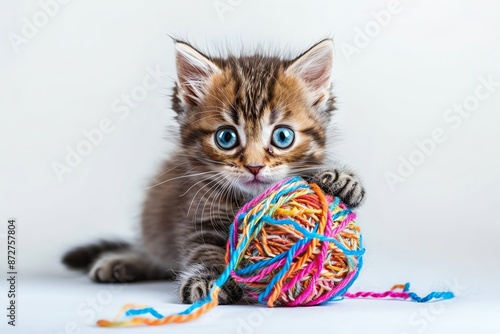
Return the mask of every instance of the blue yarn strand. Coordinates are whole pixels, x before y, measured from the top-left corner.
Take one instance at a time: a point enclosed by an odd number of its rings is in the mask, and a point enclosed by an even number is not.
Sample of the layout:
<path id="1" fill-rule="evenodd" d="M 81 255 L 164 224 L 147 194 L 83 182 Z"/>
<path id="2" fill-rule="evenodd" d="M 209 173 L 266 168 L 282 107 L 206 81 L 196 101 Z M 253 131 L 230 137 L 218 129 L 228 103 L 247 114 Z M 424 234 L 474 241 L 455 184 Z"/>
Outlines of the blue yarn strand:
<path id="1" fill-rule="evenodd" d="M 440 292 L 432 292 L 427 295 L 423 297 L 418 296 L 415 292 L 410 292 L 410 283 L 406 283 L 404 287 L 403 292 L 408 292 L 408 295 L 410 298 L 412 300 L 419 303 L 424 303 L 434 299 L 437 299 L 446 300 L 454 298 L 455 296 L 452 292 L 448 291 Z"/>
<path id="2" fill-rule="evenodd" d="M 418 296 L 417 294 L 413 292 L 409 292 L 408 294 L 411 299 L 416 302 L 420 303 L 424 303 L 434 299 L 439 299 L 446 300 L 451 299 L 455 297 L 453 293 L 448 291 L 444 291 L 446 292 L 432 292 L 427 295 L 428 296 L 422 297 Z"/>
<path id="3" fill-rule="evenodd" d="M 131 309 L 127 310 L 125 314 L 127 317 L 139 315 L 149 314 L 158 319 L 160 319 L 164 317 L 163 315 L 158 312 L 153 308 L 149 307 L 145 308 L 139 309 Z"/>

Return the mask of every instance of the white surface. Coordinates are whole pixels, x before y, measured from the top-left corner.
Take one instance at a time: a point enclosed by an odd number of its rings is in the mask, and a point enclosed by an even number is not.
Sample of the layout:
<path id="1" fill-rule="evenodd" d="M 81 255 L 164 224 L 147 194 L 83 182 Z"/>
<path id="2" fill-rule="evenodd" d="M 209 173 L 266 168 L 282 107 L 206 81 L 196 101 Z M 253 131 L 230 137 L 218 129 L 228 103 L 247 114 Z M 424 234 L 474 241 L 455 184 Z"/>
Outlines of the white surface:
<path id="1" fill-rule="evenodd" d="M 174 125 L 168 99 L 175 74 L 173 44 L 166 34 L 189 38 L 206 51 L 227 43 L 235 49 L 242 45 L 249 49 L 260 43 L 299 52 L 324 36 L 333 35 L 337 46 L 333 77 L 338 102 L 337 133 L 332 152 L 356 168 L 366 183 L 369 198 L 358 214 L 368 252 L 361 284 L 381 290 L 396 282 L 411 281 L 419 291 L 444 286 L 447 279 L 467 285 L 467 298 L 456 301 L 423 332 L 442 332 L 447 328 L 459 334 L 498 326 L 498 290 L 488 290 L 500 281 L 497 238 L 500 232 L 497 205 L 499 198 L 500 90 L 499 86 L 455 128 L 443 118 L 449 109 L 473 95 L 482 77 L 500 81 L 500 36 L 499 3 L 492 1 L 401 1 L 401 9 L 381 31 L 349 58 L 343 50 L 347 44 L 354 45 L 358 30 L 374 24 L 370 12 L 389 9 L 389 1 L 152 1 L 73 1 L 63 6 L 16 54 L 7 36 L 20 33 L 24 17 L 30 18 L 41 10 L 38 1 L 1 1 L 0 18 L 0 220 L 15 216 L 19 223 L 19 269 L 22 278 L 19 323 L 37 333 L 59 333 L 69 318 L 84 324 L 74 310 L 78 303 L 103 288 L 83 280 L 37 278 L 62 271 L 58 260 L 66 248 L 105 236 L 133 237 L 146 182 L 172 147 L 165 139 L 165 127 Z M 407 320 L 420 306 L 403 303 L 352 301 L 324 308 L 279 310 L 255 333 L 290 326 L 292 332 L 301 324 L 322 327 L 354 326 L 353 332 L 416 333 L 420 331 Z M 50 164 L 64 161 L 68 146 L 74 148 L 85 139 L 81 131 L 95 129 L 104 118 L 110 118 L 114 128 L 60 183 Z M 442 128 L 447 139 L 392 191 L 385 179 L 385 173 L 397 171 L 400 155 L 406 158 L 419 147 L 414 143 L 430 137 L 435 128 Z M 109 318 L 123 302 L 135 301 L 159 305 L 177 300 L 168 288 L 156 284 L 128 287 L 102 313 Z M 159 88 L 153 90 L 123 118 L 112 110 L 112 104 L 141 85 L 150 67 L 163 70 Z M 254 307 L 219 308 L 202 320 L 215 333 L 217 326 L 227 326 L 230 334 L 238 320 L 254 311 Z M 213 6 L 222 2 L 234 4 L 220 18 Z M 0 226 L 0 241 L 5 242 L 3 222 Z M 5 253 L 0 251 L 0 260 L 4 269 Z M 41 325 L 30 321 L 38 315 Z M 190 331 L 177 326 L 176 331 Z"/>
<path id="2" fill-rule="evenodd" d="M 227 334 L 276 333 L 295 333 L 302 334 L 314 331 L 327 331 L 337 333 L 411 334 L 422 333 L 472 333 L 495 334 L 500 333 L 500 326 L 494 320 L 500 313 L 500 306 L 497 301 L 499 289 L 495 284 L 491 287 L 469 286 L 464 282 L 460 282 L 461 289 L 456 299 L 444 302 L 424 304 L 396 301 L 364 300 L 346 300 L 322 306 L 303 308 L 279 308 L 271 309 L 258 305 L 219 306 L 200 318 L 190 323 L 144 328 L 124 328 L 116 329 L 98 328 L 94 323 L 100 319 L 112 319 L 123 305 L 130 303 L 144 304 L 154 307 L 164 315 L 184 310 L 186 306 L 179 303 L 175 286 L 171 283 L 163 282 L 121 285 L 91 283 L 87 278 L 66 275 L 52 277 L 21 278 L 19 285 L 20 297 L 18 301 L 19 325 L 14 330 L 1 323 L 0 328 L 1 333 L 44 333 L 48 334 L 69 333 L 89 334 L 94 333 L 211 333 Z M 423 294 L 428 286 L 422 286 L 422 280 L 417 279 L 413 282 L 415 289 Z M 359 283 L 352 291 L 362 288 Z M 358 283 L 367 281 L 362 277 Z M 387 286 L 381 286 L 378 290 L 383 290 Z"/>

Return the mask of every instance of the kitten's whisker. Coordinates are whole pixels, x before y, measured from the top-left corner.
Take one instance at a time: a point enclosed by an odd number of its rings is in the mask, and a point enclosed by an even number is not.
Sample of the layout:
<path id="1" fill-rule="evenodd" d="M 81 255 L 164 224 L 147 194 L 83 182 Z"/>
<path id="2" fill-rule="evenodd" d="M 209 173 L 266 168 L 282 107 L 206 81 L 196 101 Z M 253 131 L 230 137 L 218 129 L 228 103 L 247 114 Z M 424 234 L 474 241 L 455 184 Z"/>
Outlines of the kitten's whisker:
<path id="1" fill-rule="evenodd" d="M 209 173 L 219 173 L 215 171 L 208 171 L 206 172 L 205 172 L 194 174 L 185 175 L 176 177 L 163 181 L 151 186 L 144 188 L 145 189 L 149 189 L 157 186 L 174 180 L 179 179 L 186 177 L 191 177 L 208 174 Z"/>
<path id="2" fill-rule="evenodd" d="M 187 171 L 186 171 L 184 175 L 185 175 L 195 172 L 200 172 L 193 168 L 191 168 Z M 193 181 L 191 179 L 187 178 L 181 183 L 180 182 L 180 186 L 184 186 L 185 184 L 191 182 L 189 181 Z M 215 171 L 214 171 L 212 172 L 219 173 Z"/>
<path id="3" fill-rule="evenodd" d="M 216 115 L 218 114 L 214 115 L 211 115 L 205 116 L 191 123 L 191 125 L 196 124 L 197 124 L 202 121 L 207 119 L 214 118 L 221 119 L 220 115 Z"/>
<path id="4" fill-rule="evenodd" d="M 222 224 L 223 222 L 223 218 L 222 216 L 224 212 L 226 216 L 226 222 L 229 223 L 233 220 L 229 217 L 229 213 L 232 209 L 232 206 L 230 198 L 230 194 L 232 189 L 232 185 L 234 181 L 228 180 L 227 181 L 224 188 L 223 187 L 219 196 L 219 219 Z M 221 205 L 223 204 L 227 205 L 226 206 L 225 210 L 221 210 Z"/>
<path id="5" fill-rule="evenodd" d="M 231 201 L 232 201 L 233 197 L 236 202 L 237 202 L 236 193 L 235 194 L 235 189 L 239 189 L 238 190 L 240 189 L 235 187 L 241 177 L 241 175 L 239 175 L 231 182 L 230 187 L 228 193 L 228 195 Z M 234 207 L 231 202 L 231 217 L 228 216 L 228 213 L 230 212 L 226 212 L 226 216 L 227 216 L 229 222 L 232 222 L 236 213 L 236 212 L 233 211 Z"/>
<path id="6" fill-rule="evenodd" d="M 213 192 L 212 194 L 215 193 L 215 195 L 211 200 L 211 204 L 209 208 L 209 216 L 212 223 L 213 226 L 213 217 L 212 212 L 213 206 L 216 201 L 221 189 L 223 189 L 226 184 L 227 184 L 228 180 L 225 178 L 218 186 Z"/>
<path id="7" fill-rule="evenodd" d="M 329 167 L 326 165 L 316 165 L 318 166 L 300 167 L 296 167 L 292 166 L 290 167 L 290 171 L 295 171 L 293 172 L 300 171 L 317 170 L 325 169 Z"/>
<path id="8" fill-rule="evenodd" d="M 215 86 L 219 91 L 219 92 L 223 93 L 220 95 L 225 98 L 225 101 L 221 100 L 220 96 L 216 96 L 216 95 L 209 93 L 211 92 L 206 92 L 206 95 L 208 95 L 216 99 L 223 105 L 231 104 L 231 102 L 224 92 L 219 88 L 220 87 Z"/>
<path id="9" fill-rule="evenodd" d="M 215 227 L 213 223 L 215 218 L 212 213 L 213 208 L 215 203 L 217 202 L 217 198 L 219 198 L 218 205 L 218 209 L 219 223 L 223 223 L 222 219 L 221 210 L 221 206 L 222 200 L 227 200 L 226 196 L 225 198 L 225 193 L 230 185 L 231 185 L 231 181 L 226 179 L 224 183 L 218 191 L 211 204 L 210 211 L 210 215 L 213 229 Z M 228 209 L 226 206 L 226 210 L 222 210 L 226 213 L 226 217 L 228 213 Z M 228 222 L 232 221 L 227 217 L 228 218 Z"/>
<path id="10" fill-rule="evenodd" d="M 208 209 L 209 213 L 210 221 L 212 228 L 214 228 L 215 216 L 214 218 L 213 210 L 216 200 L 218 194 L 223 187 L 224 185 L 222 184 L 214 190 L 215 195 L 211 201 L 210 203 L 210 207 Z M 220 210 L 220 207 L 219 208 Z"/>
<path id="11" fill-rule="evenodd" d="M 181 168 L 181 165 L 183 165 L 187 164 L 187 162 L 183 162 L 180 164 L 178 164 L 171 168 L 156 176 L 156 178 L 157 178 L 164 175 L 165 174 L 177 168 Z"/>
<path id="12" fill-rule="evenodd" d="M 225 111 L 225 109 L 224 108 L 215 106 L 216 107 L 211 107 L 206 109 L 203 111 L 198 111 L 196 115 L 210 114 L 217 113 Z"/>
<path id="13" fill-rule="evenodd" d="M 189 215 L 189 213 L 191 209 L 193 203 L 196 198 L 196 197 L 201 190 L 213 182 L 217 182 L 219 180 L 224 176 L 222 175 L 216 175 L 216 178 L 213 180 L 204 185 L 197 191 L 193 197 L 189 206 L 187 215 Z M 194 215 L 195 218 L 196 216 L 199 205 L 206 193 L 204 193 L 200 199 Z"/>
<path id="14" fill-rule="evenodd" d="M 198 211 L 198 208 L 202 200 L 205 196 L 205 195 L 209 194 L 204 204 L 201 212 L 200 223 L 200 230 L 202 233 L 203 221 L 206 206 L 209 201 L 212 203 L 213 202 L 210 198 L 213 192 L 212 191 L 213 188 L 220 186 L 220 185 L 221 184 L 216 182 L 213 186 L 209 188 L 209 190 L 205 193 L 204 193 L 197 206 L 195 216 Z M 210 214 L 209 213 L 208 218 L 210 221 L 211 226 L 212 224 L 212 218 Z M 219 177 L 218 181 L 221 180 Z M 225 179 L 223 175 L 222 177 L 224 179 Z M 196 220 L 195 222 L 195 227 L 196 225 Z"/>
<path id="15" fill-rule="evenodd" d="M 230 201 L 232 202 L 234 198 L 235 202 L 236 200 L 235 193 L 234 188 L 235 190 L 235 185 L 239 180 L 240 176 L 237 177 L 237 178 L 232 181 L 229 187 L 227 196 L 228 196 Z M 236 212 L 231 211 L 232 215 L 233 216 L 229 217 L 229 212 L 230 211 L 226 210 L 226 216 L 229 222 L 233 222 L 232 221 Z M 231 209 L 233 209 L 233 203 L 231 203 Z"/>
<path id="16" fill-rule="evenodd" d="M 182 194 L 178 197 L 182 197 L 186 194 L 194 187 L 200 183 L 208 180 L 219 175 L 220 175 L 219 171 L 217 174 L 213 175 L 211 175 L 199 181 L 198 181 L 192 185 Z"/>
<path id="17" fill-rule="evenodd" d="M 205 197 L 215 185 L 216 187 L 220 179 L 225 177 L 222 175 L 216 179 L 209 182 L 200 189 L 200 190 L 211 184 L 213 182 L 215 182 L 215 184 L 211 186 L 208 190 L 209 191 L 204 192 L 199 200 L 194 213 L 193 216 L 193 224 L 195 231 L 196 231 L 198 223 L 197 221 L 199 209 L 200 204 L 201 204 Z M 209 198 L 207 198 L 201 212 L 200 213 L 200 217 L 199 221 L 200 225 L 200 233 L 203 239 L 203 229 L 204 209 L 206 204 L 209 200 Z M 198 192 L 200 191 L 198 191 L 193 198 L 190 204 L 188 211 L 190 210 Z"/>

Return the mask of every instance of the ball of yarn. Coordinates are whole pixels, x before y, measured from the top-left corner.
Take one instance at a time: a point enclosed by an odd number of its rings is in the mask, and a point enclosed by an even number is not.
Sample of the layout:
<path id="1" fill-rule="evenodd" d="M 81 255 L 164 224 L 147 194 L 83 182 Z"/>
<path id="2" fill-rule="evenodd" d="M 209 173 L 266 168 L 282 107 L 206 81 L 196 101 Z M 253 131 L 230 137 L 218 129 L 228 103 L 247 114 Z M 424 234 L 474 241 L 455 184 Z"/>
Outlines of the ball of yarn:
<path id="1" fill-rule="evenodd" d="M 254 299 L 269 306 L 291 306 L 320 304 L 342 296 L 355 280 L 361 267 L 363 250 L 360 229 L 354 222 L 355 214 L 338 199 L 326 196 L 317 185 L 308 183 L 298 176 L 284 181 L 272 187 L 246 204 L 236 215 L 231 228 L 226 257 L 227 267 L 232 267 L 231 276 Z"/>

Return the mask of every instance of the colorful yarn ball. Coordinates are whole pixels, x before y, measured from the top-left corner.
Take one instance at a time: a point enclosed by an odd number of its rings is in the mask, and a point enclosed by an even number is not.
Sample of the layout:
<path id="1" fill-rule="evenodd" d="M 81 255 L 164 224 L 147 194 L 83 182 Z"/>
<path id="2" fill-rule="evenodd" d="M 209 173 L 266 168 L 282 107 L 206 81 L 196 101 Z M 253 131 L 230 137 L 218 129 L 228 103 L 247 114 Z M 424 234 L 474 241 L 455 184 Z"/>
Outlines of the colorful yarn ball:
<path id="1" fill-rule="evenodd" d="M 314 305 L 323 303 L 343 295 L 356 278 L 361 267 L 363 250 L 360 229 L 354 222 L 355 214 L 338 199 L 326 196 L 316 184 L 309 184 L 298 176 L 279 183 L 249 202 L 237 213 L 232 226 L 226 254 L 226 261 L 229 267 L 234 267 L 230 275 L 246 292 L 248 296 L 271 307 L 280 306 Z"/>

